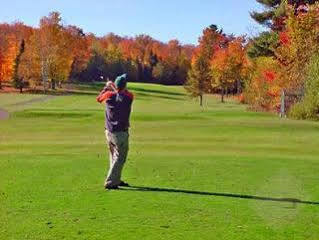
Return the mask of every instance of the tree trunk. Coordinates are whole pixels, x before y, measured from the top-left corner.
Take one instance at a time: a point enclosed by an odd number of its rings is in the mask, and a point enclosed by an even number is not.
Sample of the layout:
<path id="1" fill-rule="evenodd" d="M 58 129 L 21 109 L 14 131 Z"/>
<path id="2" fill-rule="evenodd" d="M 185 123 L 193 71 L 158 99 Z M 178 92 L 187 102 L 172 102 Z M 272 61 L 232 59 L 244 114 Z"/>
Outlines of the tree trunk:
<path id="1" fill-rule="evenodd" d="M 237 83 L 236 85 L 237 91 L 236 89 L 236 94 L 240 94 L 241 92 L 241 87 L 240 80 L 237 80 L 236 83 Z"/>
<path id="2" fill-rule="evenodd" d="M 56 82 L 53 78 L 51 81 L 51 89 L 54 90 L 56 89 Z"/>
<path id="3" fill-rule="evenodd" d="M 21 82 L 19 88 L 20 86 L 19 90 L 20 88 L 20 93 L 24 92 L 23 91 L 23 84 Z"/>
<path id="4" fill-rule="evenodd" d="M 202 94 L 199 96 L 200 100 L 200 105 L 202 108 L 203 104 L 203 95 Z"/>
<path id="5" fill-rule="evenodd" d="M 0 89 L 2 89 L 2 83 L 0 79 Z"/>
<path id="6" fill-rule="evenodd" d="M 224 103 L 224 88 L 222 88 L 221 91 L 221 102 Z"/>
<path id="7" fill-rule="evenodd" d="M 41 72 L 43 84 L 43 89 L 45 95 L 46 93 L 46 83 L 48 79 L 47 72 L 47 66 L 44 60 L 42 60 L 41 63 Z"/>

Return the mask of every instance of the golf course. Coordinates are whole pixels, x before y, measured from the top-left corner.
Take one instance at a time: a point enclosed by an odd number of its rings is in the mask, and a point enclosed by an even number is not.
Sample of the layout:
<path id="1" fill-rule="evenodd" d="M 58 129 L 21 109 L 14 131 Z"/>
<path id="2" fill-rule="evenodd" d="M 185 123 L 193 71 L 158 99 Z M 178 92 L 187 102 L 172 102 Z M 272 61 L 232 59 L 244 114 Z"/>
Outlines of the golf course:
<path id="1" fill-rule="evenodd" d="M 200 107 L 197 101 L 189 98 L 182 87 L 170 87 L 148 84 L 130 83 L 128 87 L 135 95 L 131 120 L 129 156 L 123 172 L 123 179 L 133 187 L 107 191 L 102 186 L 108 166 L 108 154 L 104 132 L 104 106 L 97 103 L 95 98 L 103 85 L 81 85 L 74 94 L 51 96 L 24 94 L 0 94 L 0 108 L 8 112 L 9 118 L 0 120 L 0 240 L 94 239 L 252 239 L 278 240 L 282 239 L 319 240 L 319 158 L 319 122 L 279 119 L 275 114 L 250 112 L 233 98 L 227 98 L 223 105 L 217 97 L 211 96 L 204 97 L 204 106 Z"/>

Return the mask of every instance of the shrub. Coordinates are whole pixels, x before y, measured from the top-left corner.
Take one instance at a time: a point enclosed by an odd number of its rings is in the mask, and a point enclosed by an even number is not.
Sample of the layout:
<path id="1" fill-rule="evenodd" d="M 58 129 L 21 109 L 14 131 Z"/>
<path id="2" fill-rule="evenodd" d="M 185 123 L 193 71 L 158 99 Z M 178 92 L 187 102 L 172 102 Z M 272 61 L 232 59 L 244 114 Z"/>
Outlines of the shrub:
<path id="1" fill-rule="evenodd" d="M 280 90 L 282 86 L 280 74 L 280 67 L 276 61 L 272 58 L 268 57 L 260 57 L 255 59 L 252 67 L 253 71 L 249 78 L 246 79 L 244 93 L 245 101 L 250 104 L 252 109 L 267 111 L 277 111 L 277 107 L 280 102 Z"/>
<path id="2" fill-rule="evenodd" d="M 316 54 L 312 59 L 310 63 L 307 68 L 306 84 L 305 85 L 306 89 L 305 90 L 305 97 L 301 102 L 294 105 L 289 113 L 289 116 L 296 119 L 306 119 L 319 120 L 319 54 Z"/>

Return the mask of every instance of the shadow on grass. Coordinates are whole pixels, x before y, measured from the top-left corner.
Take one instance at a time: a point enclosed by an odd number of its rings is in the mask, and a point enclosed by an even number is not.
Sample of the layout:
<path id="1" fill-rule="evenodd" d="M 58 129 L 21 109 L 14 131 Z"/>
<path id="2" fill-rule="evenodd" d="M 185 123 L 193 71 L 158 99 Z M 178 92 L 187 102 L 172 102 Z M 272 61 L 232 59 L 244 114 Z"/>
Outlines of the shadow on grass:
<path id="1" fill-rule="evenodd" d="M 55 119 L 68 118 L 80 119 L 81 118 L 92 117 L 95 115 L 91 113 L 70 112 L 62 112 L 42 111 L 32 111 L 26 110 L 24 111 L 16 112 L 12 115 L 16 117 L 31 118 L 41 118 L 39 117 Z"/>
<path id="2" fill-rule="evenodd" d="M 265 197 L 249 195 L 236 194 L 228 193 L 221 193 L 207 192 L 188 190 L 173 189 L 167 188 L 148 187 L 134 186 L 130 186 L 130 188 L 121 188 L 121 190 L 135 191 L 148 192 L 159 192 L 178 193 L 189 194 L 207 196 L 211 196 L 226 197 L 233 198 L 248 199 L 265 201 L 284 202 L 293 203 L 294 205 L 298 204 L 302 204 L 319 205 L 319 202 L 307 201 L 305 201 L 293 198 L 281 198 Z"/>
<path id="3" fill-rule="evenodd" d="M 178 97 L 167 96 L 159 95 L 154 95 L 141 92 L 136 92 L 135 94 L 140 100 L 140 98 L 144 98 L 145 100 L 149 100 L 151 98 L 164 99 L 171 100 L 175 100 L 180 101 L 185 99 Z"/>
<path id="4" fill-rule="evenodd" d="M 79 84 L 78 85 L 74 84 L 70 84 L 64 88 L 61 89 L 59 88 L 55 90 L 49 89 L 47 89 L 45 93 L 44 93 L 43 89 L 27 89 L 23 92 L 26 93 L 34 94 L 49 95 L 57 96 L 72 95 L 98 95 L 99 91 L 103 89 L 104 84 L 97 83 L 93 83 L 91 84 L 87 84 L 83 85 Z M 150 96 L 164 99 L 177 100 L 182 100 L 178 97 L 186 96 L 186 94 L 175 92 L 166 91 L 162 90 L 146 89 L 139 87 L 129 87 L 128 89 L 133 91 L 138 95 L 147 97 Z M 162 94 L 167 96 L 162 96 L 154 95 L 152 94 Z"/>
<path id="5" fill-rule="evenodd" d="M 56 96 L 51 95 L 47 95 L 42 97 L 31 99 L 26 101 L 14 103 L 7 106 L 22 106 L 38 102 L 43 102 L 54 98 Z"/>
<path id="6" fill-rule="evenodd" d="M 186 95 L 182 93 L 172 92 L 160 90 L 155 90 L 147 89 L 136 87 L 131 87 L 130 85 L 129 90 L 130 90 L 138 92 L 147 93 L 154 93 L 163 94 L 177 96 L 184 96 Z"/>
<path id="7" fill-rule="evenodd" d="M 98 92 L 92 91 L 74 90 L 63 89 L 55 90 L 47 90 L 44 94 L 43 90 L 37 90 L 39 89 L 33 90 L 34 89 L 26 91 L 24 92 L 27 93 L 34 94 L 58 96 L 75 95 L 90 95 L 97 96 L 98 94 Z"/>

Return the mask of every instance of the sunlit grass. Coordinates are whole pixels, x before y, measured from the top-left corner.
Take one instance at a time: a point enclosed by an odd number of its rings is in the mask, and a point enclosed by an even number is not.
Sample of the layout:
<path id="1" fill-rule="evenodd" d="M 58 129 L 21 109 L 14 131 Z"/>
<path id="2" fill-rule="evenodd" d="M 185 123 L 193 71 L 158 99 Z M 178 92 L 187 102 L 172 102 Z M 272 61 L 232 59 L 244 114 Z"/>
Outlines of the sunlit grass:
<path id="1" fill-rule="evenodd" d="M 11 110 L 10 105 L 19 102 L 11 99 L 13 95 L 0 95 L 2 106 L 12 112 L 9 120 L 0 121 L 0 239 L 234 239 L 319 239 L 319 205 L 295 204 L 288 199 L 319 202 L 318 174 L 319 170 L 319 123 L 281 119 L 274 115 L 265 113 L 246 112 L 245 107 L 229 99 L 227 103 L 221 105 L 216 97 L 206 97 L 204 108 L 200 108 L 197 101 L 189 99 L 182 87 L 166 87 L 155 85 L 133 83 L 128 86 L 135 94 L 130 133 L 130 153 L 122 178 L 135 186 L 160 188 L 165 191 L 149 191 L 126 190 L 105 192 L 103 182 L 108 163 L 104 134 L 104 106 L 96 103 L 95 96 L 102 85 L 85 87 L 90 94 L 59 96 L 40 102 L 24 105 L 19 109 Z M 240 195 L 285 199 L 281 202 L 239 198 Z M 164 189 L 197 191 L 199 193 L 168 192 Z M 35 96 L 21 95 L 19 100 L 28 101 Z"/>

